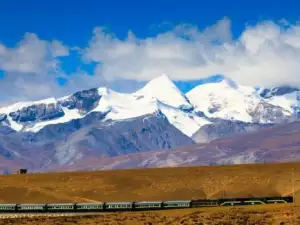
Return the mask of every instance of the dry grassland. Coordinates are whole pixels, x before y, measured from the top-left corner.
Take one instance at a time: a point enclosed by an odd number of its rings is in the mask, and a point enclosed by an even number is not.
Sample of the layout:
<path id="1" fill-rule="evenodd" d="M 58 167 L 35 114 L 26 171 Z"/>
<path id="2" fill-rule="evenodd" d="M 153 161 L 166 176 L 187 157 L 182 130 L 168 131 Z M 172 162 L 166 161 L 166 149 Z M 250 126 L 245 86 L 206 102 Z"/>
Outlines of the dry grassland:
<path id="1" fill-rule="evenodd" d="M 282 163 L 280 164 L 262 164 L 219 166 L 207 166 L 172 168 L 143 169 L 105 171 L 53 173 L 6 175 L 0 176 L 0 202 L 5 203 L 35 203 L 58 202 L 82 202 L 105 201 L 125 201 L 148 200 L 166 200 L 185 199 L 210 198 L 220 198 L 223 188 L 226 197 L 238 197 L 276 195 L 290 195 L 292 191 L 291 172 L 294 171 L 295 184 L 296 199 L 300 199 L 300 163 Z"/>
<path id="2" fill-rule="evenodd" d="M 85 172 L 53 173 L 18 175 L 8 175 L 0 177 L 0 202 L 7 203 L 80 202 L 107 201 L 165 200 L 208 198 L 220 198 L 223 188 L 226 197 L 236 197 L 277 195 L 290 195 L 292 190 L 292 171 L 294 171 L 296 202 L 298 202 L 296 206 L 284 205 L 253 206 L 232 208 L 225 207 L 221 208 L 191 209 L 138 213 L 136 212 L 69 217 L 49 218 L 1 219 L 0 225 L 17 224 L 65 225 L 76 224 L 92 225 L 99 224 L 152 225 L 168 224 L 181 225 L 187 224 L 222 225 L 275 224 L 279 225 L 294 224 L 300 225 L 300 202 L 296 201 L 300 198 L 300 163 L 282 163 L 277 164 L 236 165 L 228 166 L 208 166 L 173 168 L 145 169 Z"/>

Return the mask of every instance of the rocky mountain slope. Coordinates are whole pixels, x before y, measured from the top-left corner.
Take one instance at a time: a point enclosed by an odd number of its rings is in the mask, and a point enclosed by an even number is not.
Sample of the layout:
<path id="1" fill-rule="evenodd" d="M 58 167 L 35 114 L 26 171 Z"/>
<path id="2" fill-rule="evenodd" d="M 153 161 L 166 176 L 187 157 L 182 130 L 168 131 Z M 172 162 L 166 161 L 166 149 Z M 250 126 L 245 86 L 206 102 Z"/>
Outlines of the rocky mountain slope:
<path id="1" fill-rule="evenodd" d="M 245 133 L 250 133 L 255 132 L 261 129 L 271 127 L 275 125 L 273 124 L 266 124 L 252 123 L 248 123 L 240 121 L 225 120 L 215 119 L 213 123 L 202 126 L 198 131 L 193 134 L 192 139 L 197 143 L 206 143 L 219 138 L 229 137 Z"/>
<path id="2" fill-rule="evenodd" d="M 251 163 L 278 162 L 300 161 L 300 122 L 298 121 L 282 125 L 275 125 L 277 126 L 262 129 L 256 132 L 243 134 L 241 135 L 214 140 L 209 143 L 199 144 L 195 144 L 187 146 L 179 147 L 171 151 L 160 150 L 120 156 L 108 158 L 101 158 L 97 157 L 87 158 L 84 160 L 80 160 L 74 165 L 48 168 L 44 171 L 52 171 L 97 170 L 143 168 L 170 167 L 202 165 L 244 164 Z"/>
<path id="3" fill-rule="evenodd" d="M 176 147 L 194 143 L 192 140 L 170 124 L 162 114 L 141 116 L 137 118 L 120 121 L 110 121 L 102 122 L 103 115 L 90 114 L 90 116 L 82 119 L 73 120 L 67 123 L 46 126 L 38 132 L 13 132 L 0 135 L 0 154 L 2 157 L 0 169 L 6 169 L 12 166 L 21 165 L 25 166 L 31 170 L 37 170 L 52 165 L 72 165 L 78 160 L 90 157 L 111 157 L 147 151 L 154 149 L 172 149 Z"/>

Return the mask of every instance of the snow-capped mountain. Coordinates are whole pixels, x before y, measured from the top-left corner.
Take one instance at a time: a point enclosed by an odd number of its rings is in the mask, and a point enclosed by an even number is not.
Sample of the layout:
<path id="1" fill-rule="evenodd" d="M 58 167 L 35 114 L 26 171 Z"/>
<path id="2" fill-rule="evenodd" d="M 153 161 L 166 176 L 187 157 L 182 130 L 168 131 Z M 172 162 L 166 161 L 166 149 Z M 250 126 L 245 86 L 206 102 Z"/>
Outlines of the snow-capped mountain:
<path id="1" fill-rule="evenodd" d="M 194 88 L 186 94 L 182 93 L 167 76 L 164 74 L 148 82 L 144 87 L 134 93 L 120 93 L 104 87 L 90 89 L 77 92 L 71 95 L 60 98 L 53 98 L 32 102 L 21 102 L 0 108 L 0 162 L 4 163 L 17 162 L 23 162 L 25 166 L 32 165 L 36 168 L 43 168 L 56 163 L 60 165 L 72 164 L 87 157 L 113 157 L 160 149 L 166 150 L 201 141 L 206 142 L 222 137 L 227 137 L 242 133 L 253 132 L 262 128 L 272 126 L 276 123 L 282 123 L 296 119 L 300 108 L 300 91 L 296 89 L 279 87 L 272 89 L 258 89 L 240 85 L 231 80 L 224 77 L 216 82 L 204 82 Z"/>
<path id="2" fill-rule="evenodd" d="M 142 89 L 130 94 L 120 93 L 104 87 L 80 91 L 72 95 L 63 97 L 58 99 L 52 98 L 34 102 L 21 102 L 5 107 L 0 108 L 0 121 L 2 125 L 5 125 L 16 131 L 29 132 L 36 132 L 49 125 L 65 123 L 77 119 L 83 118 L 91 113 L 96 112 L 105 113 L 106 115 L 103 121 L 111 120 L 116 121 L 127 119 L 160 112 L 166 116 L 170 123 L 186 135 L 190 137 L 203 126 L 212 123 L 214 118 L 226 120 L 242 121 L 248 123 L 279 123 L 292 116 L 297 115 L 299 110 L 300 94 L 298 89 L 289 88 L 261 89 L 258 91 L 253 87 L 239 85 L 233 81 L 225 77 L 218 82 L 210 83 L 205 83 L 194 88 L 186 94 L 182 93 L 169 78 L 164 74 L 148 82 Z"/>
<path id="3" fill-rule="evenodd" d="M 269 89 L 264 89 L 262 88 L 258 90 L 258 92 L 265 100 L 267 102 L 270 104 L 281 107 L 287 111 L 291 114 L 293 114 L 298 117 L 299 117 L 300 109 L 300 89 L 295 87 L 286 86 L 282 86 L 280 87 L 276 87 Z"/>
<path id="4" fill-rule="evenodd" d="M 134 95 L 142 97 L 143 96 L 149 96 L 156 99 L 165 104 L 176 108 L 180 108 L 188 110 L 192 110 L 192 106 L 187 98 L 175 85 L 166 74 L 162 74 L 162 75 L 154 79 L 149 82 L 141 89 L 134 94 Z"/>
<path id="5" fill-rule="evenodd" d="M 144 87 L 135 93 L 129 94 L 119 93 L 106 88 L 91 89 L 78 92 L 72 95 L 57 99 L 52 98 L 35 102 L 24 102 L 1 108 L 0 109 L 0 122 L 16 131 L 36 132 L 49 125 L 65 123 L 75 119 L 79 119 L 84 117 L 93 112 L 107 113 L 103 121 L 112 120 L 120 120 L 138 117 L 144 115 L 160 112 L 164 114 L 173 125 L 187 135 L 191 136 L 203 125 L 210 123 L 205 117 L 201 117 L 193 111 L 193 107 L 189 102 L 185 95 L 180 91 L 165 74 L 151 81 Z"/>
<path id="6" fill-rule="evenodd" d="M 266 99 L 260 95 L 254 87 L 244 86 L 240 85 L 229 79 L 224 79 L 217 83 L 209 83 L 197 86 L 186 94 L 190 101 L 197 110 L 204 112 L 207 117 L 212 118 L 218 118 L 226 120 L 236 120 L 251 123 L 275 123 L 280 122 L 294 113 L 292 112 L 282 105 L 278 104 L 273 104 L 272 98 Z"/>

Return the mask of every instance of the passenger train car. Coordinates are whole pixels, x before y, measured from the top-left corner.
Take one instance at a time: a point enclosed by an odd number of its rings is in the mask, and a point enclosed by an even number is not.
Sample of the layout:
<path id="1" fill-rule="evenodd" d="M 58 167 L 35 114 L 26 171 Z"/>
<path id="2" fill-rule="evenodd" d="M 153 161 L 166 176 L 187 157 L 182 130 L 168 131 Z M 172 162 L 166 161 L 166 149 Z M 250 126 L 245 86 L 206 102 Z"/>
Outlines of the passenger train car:
<path id="1" fill-rule="evenodd" d="M 210 207 L 245 205 L 272 204 L 287 203 L 293 203 L 293 197 L 288 196 L 286 197 L 275 197 L 253 198 L 234 198 L 210 200 L 206 199 L 190 200 L 162 201 L 151 201 L 129 202 L 107 202 L 85 203 L 69 203 L 35 204 L 0 204 L 0 213 L 7 213 L 18 212 L 22 213 L 29 212 L 34 212 L 38 213 L 45 212 L 53 213 L 60 212 L 100 212 L 109 211 L 113 212 L 118 211 L 140 211 L 153 210 L 174 209 L 187 208 Z"/>

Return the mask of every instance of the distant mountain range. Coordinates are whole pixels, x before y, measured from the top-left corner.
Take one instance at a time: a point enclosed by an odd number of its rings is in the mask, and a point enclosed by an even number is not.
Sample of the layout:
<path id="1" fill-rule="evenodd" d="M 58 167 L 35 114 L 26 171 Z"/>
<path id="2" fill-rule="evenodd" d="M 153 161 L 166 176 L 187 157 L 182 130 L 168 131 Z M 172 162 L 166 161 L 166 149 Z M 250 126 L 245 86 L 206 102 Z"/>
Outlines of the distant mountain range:
<path id="1" fill-rule="evenodd" d="M 52 166 L 41 171 L 63 171 L 86 170 L 98 170 L 119 169 L 142 168 L 171 167 L 185 166 L 208 165 L 215 165 L 257 163 L 300 161 L 300 122 L 297 121 L 282 125 L 277 125 L 273 127 L 265 128 L 255 132 L 214 140 L 208 143 L 188 145 L 176 148 L 170 151 L 160 150 L 156 150 L 140 153 L 106 158 L 98 157 L 88 157 L 79 161 L 74 165 Z"/>
<path id="2" fill-rule="evenodd" d="M 257 132 L 264 128 L 268 129 L 275 126 L 288 124 L 299 119 L 300 92 L 298 88 L 285 86 L 268 89 L 243 86 L 225 77 L 212 82 L 208 79 L 184 95 L 166 75 L 162 75 L 147 83 L 144 87 L 134 93 L 120 93 L 103 87 L 80 91 L 71 95 L 57 99 L 53 98 L 32 102 L 21 102 L 0 108 L 0 170 L 7 170 L 14 167 L 25 166 L 34 172 L 50 168 L 68 166 L 72 165 L 76 169 L 76 164 L 93 157 L 108 161 L 113 158 L 145 154 L 150 154 L 155 150 L 165 151 L 179 147 L 197 143 L 208 143 L 215 139 L 235 136 L 239 134 Z"/>

